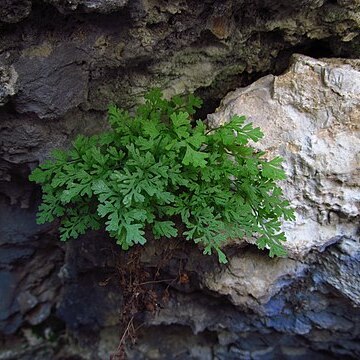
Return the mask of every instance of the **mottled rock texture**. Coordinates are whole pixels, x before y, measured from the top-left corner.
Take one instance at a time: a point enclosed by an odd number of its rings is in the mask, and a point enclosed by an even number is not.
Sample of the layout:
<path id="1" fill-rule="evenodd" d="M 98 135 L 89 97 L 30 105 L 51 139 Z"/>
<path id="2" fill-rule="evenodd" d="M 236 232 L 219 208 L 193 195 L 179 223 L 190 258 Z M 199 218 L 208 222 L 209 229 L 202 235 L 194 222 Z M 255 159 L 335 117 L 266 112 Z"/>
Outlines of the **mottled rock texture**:
<path id="1" fill-rule="evenodd" d="M 323 60 L 295 57 L 287 74 L 276 76 L 286 70 L 293 52 L 322 57 L 360 58 L 360 4 L 358 0 L 244 1 L 42 0 L 3 0 L 0 9 L 0 332 L 0 359 L 107 359 L 119 340 L 118 326 L 123 302 L 123 294 L 117 274 L 119 251 L 103 234 L 93 234 L 65 245 L 59 243 L 56 223 L 40 227 L 35 224 L 35 214 L 41 193 L 27 179 L 29 172 L 56 147 L 66 147 L 75 134 L 100 132 L 105 126 L 105 111 L 110 101 L 131 109 L 150 87 L 159 86 L 168 95 L 194 91 L 205 99 L 205 113 L 213 110 L 230 90 L 240 89 L 227 96 L 217 117 L 225 120 L 234 109 L 247 115 L 264 129 L 267 138 L 260 145 L 285 157 L 289 179 L 283 188 L 297 210 L 297 223 L 286 225 L 290 258 L 272 260 L 249 245 L 243 248 L 230 247 L 227 251 L 231 260 L 228 267 L 219 267 L 190 246 L 177 251 L 160 275 L 160 279 L 179 279 L 159 283 L 156 290 L 168 298 L 143 314 L 138 345 L 128 350 L 129 357 L 135 359 L 304 359 L 359 358 L 359 247 L 356 229 L 359 218 L 358 189 L 359 63 L 355 60 Z M 141 260 L 146 271 L 156 271 L 164 245 L 148 246 Z"/>
<path id="2" fill-rule="evenodd" d="M 316 55 L 337 55 L 358 56 L 360 50 L 358 32 L 360 19 L 358 14 L 359 4 L 355 2 L 337 3 L 333 1 L 303 1 L 290 4 L 286 1 L 222 1 L 214 2 L 182 1 L 107 1 L 77 0 L 65 1 L 51 0 L 34 2 L 31 10 L 31 0 L 7 0 L 1 11 L 0 22 L 3 35 L 0 41 L 0 62 L 13 65 L 18 74 L 17 93 L 13 98 L 17 111 L 37 114 L 40 118 L 56 118 L 81 104 L 83 110 L 105 110 L 110 100 L 128 106 L 133 106 L 150 86 L 159 86 L 170 94 L 195 91 L 218 100 L 232 88 L 269 70 L 281 71 L 286 68 L 288 56 L 298 50 Z M 21 20 L 17 25 L 6 25 Z"/>
<path id="3" fill-rule="evenodd" d="M 58 10 L 62 12 L 80 10 L 88 12 L 108 13 L 117 11 L 123 8 L 128 2 L 128 0 L 46 0 L 44 1 L 55 6 Z"/>
<path id="4" fill-rule="evenodd" d="M 1 5 L 0 14 L 0 21 L 7 23 L 15 23 L 21 21 L 29 15 L 31 11 L 32 1 L 30 0 L 3 0 Z"/>
<path id="5" fill-rule="evenodd" d="M 269 75 L 226 96 L 216 114 L 209 116 L 210 121 L 216 124 L 226 122 L 233 114 L 245 114 L 248 119 L 263 130 L 265 137 L 257 146 L 271 157 L 281 155 L 285 161 L 284 165 L 288 179 L 282 186 L 285 195 L 296 209 L 296 221 L 284 226 L 289 240 L 287 247 L 291 257 L 298 258 L 306 254 L 315 247 L 321 249 L 332 241 L 345 236 L 351 238 L 355 238 L 359 228 L 358 221 L 360 213 L 360 60 L 318 60 L 298 55 L 293 57 L 291 65 L 287 72 L 280 76 Z"/>
<path id="6" fill-rule="evenodd" d="M 8 97 L 15 94 L 15 84 L 18 76 L 13 67 L 11 65 L 10 67 L 2 66 L 0 69 L 0 105 L 4 105 Z"/>

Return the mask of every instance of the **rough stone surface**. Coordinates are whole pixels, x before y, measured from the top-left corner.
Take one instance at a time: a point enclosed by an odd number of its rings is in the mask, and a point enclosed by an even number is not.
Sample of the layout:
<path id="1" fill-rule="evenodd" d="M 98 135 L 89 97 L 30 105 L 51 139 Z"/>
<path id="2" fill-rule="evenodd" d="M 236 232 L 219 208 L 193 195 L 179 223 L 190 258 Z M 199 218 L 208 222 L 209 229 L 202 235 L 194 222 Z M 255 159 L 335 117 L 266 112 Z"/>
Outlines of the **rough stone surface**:
<path id="1" fill-rule="evenodd" d="M 289 235 L 290 258 L 272 261 L 251 246 L 226 249 L 231 261 L 227 268 L 222 268 L 190 246 L 178 252 L 161 273 L 162 282 L 153 287 L 159 295 L 166 294 L 153 311 L 145 311 L 139 318 L 144 322 L 137 344 L 127 350 L 130 359 L 211 359 L 312 359 L 359 358 L 359 284 L 359 245 L 355 232 L 358 219 L 356 153 L 359 106 L 358 61 L 299 58 L 286 74 L 253 82 L 268 73 L 279 74 L 286 70 L 291 53 L 298 52 L 313 56 L 360 58 L 359 0 L 254 1 L 250 0 L 202 1 L 4 0 L 0 10 L 0 331 L 0 359 L 106 359 L 117 346 L 120 334 L 118 327 L 123 295 L 116 275 L 118 250 L 101 234 L 93 234 L 64 246 L 59 244 L 56 224 L 40 227 L 34 222 L 40 191 L 26 180 L 32 168 L 48 157 L 53 148 L 66 147 L 77 133 L 93 134 L 105 127 L 105 111 L 110 101 L 131 109 L 150 87 L 159 86 L 169 95 L 194 91 L 205 99 L 205 112 L 213 111 L 221 98 L 231 90 L 253 84 L 226 98 L 227 113 L 236 101 L 244 97 L 240 114 L 256 103 L 255 113 L 246 113 L 259 123 L 274 142 L 272 150 L 286 156 L 290 177 L 286 187 L 288 196 L 297 208 L 298 222 Z M 151 273 L 162 260 L 162 244 L 146 249 L 141 260 L 144 268 Z M 275 103 L 282 112 L 269 117 L 268 111 L 275 111 Z M 179 278 L 179 270 L 186 281 L 164 281 Z"/>
<path id="2" fill-rule="evenodd" d="M 18 77 L 18 75 L 15 71 L 13 66 L 7 67 L 3 66 L 1 67 L 0 68 L 0 106 L 5 104 L 9 96 L 10 96 L 14 95 L 16 91 L 15 88 L 16 81 Z"/>
<path id="3" fill-rule="evenodd" d="M 0 12 L 0 22 L 11 23 L 15 23 L 20 21 L 27 17 L 31 13 L 32 0 L 3 0 L 1 5 Z"/>
<path id="4" fill-rule="evenodd" d="M 46 0 L 44 1 L 55 6 L 58 10 L 63 12 L 68 11 L 73 11 L 77 10 L 89 12 L 93 12 L 108 13 L 118 11 L 124 7 L 128 2 L 128 0 L 64 0 Z"/>
<path id="5" fill-rule="evenodd" d="M 359 3 L 337 3 L 315 0 L 299 2 L 292 5 L 285 1 L 219 1 L 212 4 L 205 2 L 125 1 L 77 0 L 67 1 L 49 0 L 36 2 L 26 21 L 19 22 L 15 31 L 3 24 L 5 36 L 0 39 L 0 53 L 7 63 L 17 65 L 21 74 L 19 78 L 23 91 L 19 92 L 18 111 L 34 111 L 42 117 L 59 116 L 68 109 L 76 107 L 81 103 L 83 109 L 105 110 L 111 100 L 126 106 L 133 106 L 150 86 L 159 86 L 169 94 L 197 91 L 201 94 L 219 99 L 240 82 L 246 82 L 269 70 L 280 71 L 285 69 L 289 55 L 295 50 L 328 54 L 348 54 L 352 57 L 359 56 Z M 59 14 L 57 8 L 66 14 Z M 44 5 L 50 3 L 56 7 Z"/>
<path id="6" fill-rule="evenodd" d="M 82 52 L 72 46 L 65 45 L 54 48 L 49 44 L 44 43 L 32 49 L 27 49 L 14 65 L 19 78 L 18 91 L 15 101 L 15 106 L 19 113 L 34 113 L 40 118 L 56 118 L 65 114 L 67 111 L 76 107 L 85 100 L 87 92 L 88 73 L 80 64 L 81 60 L 83 59 Z"/>
<path id="7" fill-rule="evenodd" d="M 305 265 L 290 259 L 271 259 L 266 257 L 261 253 L 244 252 L 238 256 L 232 257 L 227 268 L 220 272 L 213 273 L 206 277 L 203 283 L 204 286 L 217 293 L 228 296 L 235 305 L 249 308 L 255 311 L 266 313 L 267 309 L 261 306 L 267 304 L 281 289 L 290 284 L 295 280 L 305 275 L 306 266 Z"/>
<path id="8" fill-rule="evenodd" d="M 102 328 L 118 325 L 119 317 L 122 305 L 122 301 L 121 290 L 116 282 L 117 278 L 114 272 L 115 263 L 109 255 L 114 250 L 114 244 L 107 239 L 103 242 L 97 241 L 99 234 L 90 234 L 88 237 L 81 239 L 74 244 L 70 245 L 66 254 L 66 261 L 60 270 L 58 274 L 64 285 L 62 290 L 61 299 L 58 305 L 57 312 L 59 318 L 63 320 L 72 331 L 84 331 L 97 333 Z M 83 305 L 87 302 L 87 306 Z"/>
<path id="9" fill-rule="evenodd" d="M 320 258 L 319 274 L 321 279 L 322 279 L 339 291 L 342 295 L 348 298 L 358 306 L 360 305 L 360 288 L 357 279 L 359 279 L 360 273 L 360 250 L 359 243 L 357 240 L 345 238 L 341 243 L 340 246 L 330 251 L 331 256 Z"/>
<path id="10" fill-rule="evenodd" d="M 285 194 L 296 211 L 296 222 L 284 226 L 289 241 L 286 245 L 291 257 L 299 258 L 314 248 L 321 249 L 336 239 L 343 236 L 358 239 L 358 222 L 360 211 L 360 63 L 356 60 L 317 60 L 296 54 L 293 58 L 291 66 L 285 74 L 278 77 L 271 75 L 260 79 L 248 87 L 239 89 L 229 95 L 223 100 L 218 112 L 208 117 L 214 124 L 226 121 L 234 114 L 245 114 L 248 119 L 263 130 L 265 137 L 257 146 L 271 157 L 280 154 L 284 159 L 284 165 L 288 178 L 282 185 Z"/>
<path id="11" fill-rule="evenodd" d="M 266 137 L 258 146 L 270 156 L 280 153 L 284 157 L 288 180 L 281 185 L 297 213 L 297 222 L 284 226 L 289 239 L 287 246 L 290 257 L 286 259 L 271 259 L 252 249 L 243 249 L 231 255 L 228 266 L 220 269 L 198 268 L 190 263 L 199 261 L 192 256 L 185 266 L 190 278 L 196 268 L 198 289 L 211 291 L 226 297 L 235 307 L 221 305 L 215 299 L 212 306 L 208 296 L 202 298 L 193 287 L 193 295 L 183 295 L 179 286 L 167 307 L 156 315 L 147 317 L 149 325 L 167 327 L 171 333 L 179 325 L 190 327 L 195 335 L 187 343 L 201 341 L 202 335 L 209 331 L 217 334 L 216 341 L 207 334 L 207 348 L 211 347 L 213 356 L 222 359 L 314 358 L 359 357 L 359 309 L 360 289 L 358 281 L 360 273 L 358 225 L 359 213 L 359 136 L 360 82 L 359 62 L 346 60 L 319 60 L 297 55 L 286 73 L 280 76 L 267 76 L 246 87 L 229 94 L 222 102 L 217 112 L 207 118 L 215 126 L 226 121 L 234 114 L 246 114 L 254 124 L 262 127 Z M 151 336 L 144 334 L 145 340 L 130 353 L 136 358 L 167 358 L 168 354 L 156 354 Z M 182 349 L 184 356 L 195 357 L 188 347 Z M 165 343 L 176 348 L 170 334 Z"/>

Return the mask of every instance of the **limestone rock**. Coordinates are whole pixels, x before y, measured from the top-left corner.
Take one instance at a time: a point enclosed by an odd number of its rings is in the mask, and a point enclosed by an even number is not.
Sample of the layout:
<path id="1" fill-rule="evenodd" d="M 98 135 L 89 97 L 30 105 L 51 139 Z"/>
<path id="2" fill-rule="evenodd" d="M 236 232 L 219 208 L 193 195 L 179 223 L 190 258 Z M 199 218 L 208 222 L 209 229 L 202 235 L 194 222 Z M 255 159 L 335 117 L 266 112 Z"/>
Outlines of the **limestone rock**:
<path id="1" fill-rule="evenodd" d="M 259 312 L 267 312 L 263 306 L 269 302 L 276 294 L 305 274 L 306 265 L 290 259 L 274 259 L 268 258 L 265 254 L 248 251 L 230 259 L 228 267 L 217 273 L 211 273 L 203 279 L 203 285 L 207 288 L 220 294 L 228 296 L 233 304 Z"/>
<path id="2" fill-rule="evenodd" d="M 10 96 L 14 95 L 16 92 L 16 83 L 18 76 L 13 66 L 0 66 L 0 106 L 5 104 Z"/>
<path id="3" fill-rule="evenodd" d="M 288 239 L 286 246 L 291 257 L 297 258 L 302 257 L 314 248 L 323 249 L 329 243 L 342 236 L 357 239 L 358 220 L 360 211 L 360 60 L 316 60 L 305 56 L 295 55 L 289 70 L 281 76 L 268 75 L 245 88 L 241 88 L 226 96 L 217 112 L 208 118 L 213 124 L 226 122 L 233 114 L 247 115 L 248 120 L 263 130 L 265 137 L 255 146 L 267 152 L 269 158 L 280 155 L 284 158 L 284 166 L 288 179 L 280 184 L 296 212 L 296 221 L 283 225 Z"/>

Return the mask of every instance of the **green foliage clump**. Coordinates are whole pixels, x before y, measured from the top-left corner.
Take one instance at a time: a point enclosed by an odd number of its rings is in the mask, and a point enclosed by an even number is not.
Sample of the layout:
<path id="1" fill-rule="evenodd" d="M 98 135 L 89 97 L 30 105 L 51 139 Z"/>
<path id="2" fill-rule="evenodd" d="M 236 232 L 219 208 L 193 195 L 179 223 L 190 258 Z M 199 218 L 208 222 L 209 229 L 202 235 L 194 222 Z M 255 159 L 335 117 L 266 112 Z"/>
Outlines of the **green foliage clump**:
<path id="1" fill-rule="evenodd" d="M 282 243 L 285 239 L 284 233 L 280 231 L 280 219 L 293 219 L 293 213 L 275 181 L 286 178 L 281 168 L 281 158 L 277 157 L 270 161 L 263 159 L 264 154 L 248 145 L 249 140 L 256 142 L 263 137 L 263 133 L 251 124 L 245 124 L 245 117 L 234 116 L 228 124 L 210 130 L 201 119 L 193 123 L 192 117 L 202 101 L 191 95 L 186 98 L 174 97 L 170 101 L 163 99 L 161 91 L 156 89 L 146 96 L 145 104 L 140 106 L 134 116 L 115 106 L 109 107 L 109 119 L 111 130 L 95 136 L 78 136 L 69 151 L 54 150 L 52 160 L 47 161 L 34 170 L 29 178 L 42 186 L 43 196 L 37 219 L 38 223 L 52 222 L 55 218 L 61 218 L 60 237 L 63 241 L 85 233 L 89 229 L 99 229 L 103 226 L 124 250 L 136 244 L 144 244 L 146 240 L 145 230 L 152 231 L 155 238 L 181 236 L 203 246 L 205 254 L 217 253 L 221 263 L 226 263 L 226 257 L 221 248 L 228 238 L 258 235 L 257 245 L 261 249 L 268 248 L 271 256 L 285 254 Z"/>

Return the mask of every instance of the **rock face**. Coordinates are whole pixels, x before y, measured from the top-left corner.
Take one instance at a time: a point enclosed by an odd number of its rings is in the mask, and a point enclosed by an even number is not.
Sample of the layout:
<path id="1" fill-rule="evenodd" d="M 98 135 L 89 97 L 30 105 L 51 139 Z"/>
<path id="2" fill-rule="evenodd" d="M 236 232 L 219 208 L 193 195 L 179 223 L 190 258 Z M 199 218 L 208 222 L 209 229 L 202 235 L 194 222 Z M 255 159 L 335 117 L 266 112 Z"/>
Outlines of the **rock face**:
<path id="1" fill-rule="evenodd" d="M 272 75 L 262 78 L 248 87 L 240 89 L 228 95 L 222 102 L 219 112 L 208 117 L 215 124 L 225 121 L 235 114 L 245 114 L 249 120 L 264 131 L 265 137 L 259 145 L 259 149 L 267 151 L 269 158 L 279 154 L 284 158 L 288 181 L 283 185 L 284 193 L 296 209 L 296 223 L 285 224 L 288 240 L 287 248 L 291 257 L 298 258 L 305 255 L 314 248 L 321 249 L 333 241 L 342 237 L 356 238 L 360 208 L 360 61 L 316 60 L 302 56 L 294 56 L 289 70 L 283 75 L 276 77 Z"/>
<path id="2" fill-rule="evenodd" d="M 0 64 L 11 65 L 19 75 L 18 94 L 13 94 L 18 112 L 34 113 L 40 117 L 58 117 L 81 104 L 84 110 L 105 110 L 109 102 L 116 102 L 128 107 L 136 104 L 150 86 L 159 86 L 169 94 L 197 91 L 209 98 L 209 102 L 220 99 L 231 89 L 249 81 L 270 70 L 278 72 L 286 68 L 289 55 L 297 50 L 320 55 L 331 55 L 360 56 L 358 30 L 360 21 L 358 14 L 360 5 L 357 1 L 342 2 L 311 0 L 301 1 L 291 6 L 287 1 L 236 1 L 232 0 L 211 2 L 188 1 L 184 2 L 107 0 L 42 0 L 34 2 L 30 0 L 6 0 L 0 11 L 0 26 L 5 35 L 0 38 Z"/>
<path id="3" fill-rule="evenodd" d="M 219 300 L 202 300 L 198 293 L 186 296 L 176 293 L 170 305 L 148 321 L 153 326 L 178 324 L 190 326 L 195 334 L 211 331 L 216 333 L 215 341 L 207 334 L 208 343 L 204 345 L 202 335 L 196 338 L 201 344 L 194 344 L 196 351 L 188 350 L 188 358 L 249 359 L 292 358 L 346 356 L 358 357 L 360 287 L 358 280 L 360 273 L 360 245 L 358 232 L 360 196 L 359 170 L 360 162 L 360 69 L 358 60 L 323 59 L 319 60 L 296 54 L 287 73 L 280 76 L 269 75 L 244 88 L 240 88 L 225 97 L 216 113 L 208 116 L 209 122 L 216 126 L 227 121 L 235 114 L 248 116 L 248 120 L 261 127 L 266 137 L 258 146 L 270 156 L 282 154 L 288 178 L 282 185 L 284 192 L 296 210 L 297 220 L 284 226 L 289 240 L 286 245 L 289 255 L 287 259 L 271 259 L 252 249 L 239 250 L 231 256 L 227 268 L 201 270 L 189 260 L 185 269 L 191 273 L 197 272 L 200 289 L 225 296 L 234 307 L 219 305 Z M 156 346 L 150 335 L 145 335 L 147 344 L 134 350 L 135 358 L 146 358 Z M 263 341 L 262 345 L 255 349 L 250 345 L 252 341 Z M 152 358 L 167 358 L 169 354 Z M 304 342 L 311 344 L 305 350 Z"/>
<path id="4" fill-rule="evenodd" d="M 296 209 L 297 221 L 287 225 L 289 259 L 270 259 L 250 245 L 244 248 L 228 247 L 227 252 L 231 260 L 228 267 L 220 267 L 190 246 L 175 252 L 153 289 L 166 298 L 142 313 L 138 343 L 126 351 L 131 359 L 316 359 L 359 358 L 359 291 L 360 255 L 357 229 L 359 220 L 359 64 L 360 52 L 360 3 L 356 0 L 249 1 L 203 1 L 5 0 L 0 9 L 0 276 L 0 359 L 106 359 L 119 343 L 119 318 L 124 305 L 122 288 L 117 273 L 120 251 L 102 234 L 92 234 L 65 245 L 59 244 L 56 224 L 39 227 L 34 220 L 41 193 L 27 179 L 32 168 L 48 157 L 53 148 L 66 147 L 76 133 L 92 134 L 105 128 L 105 111 L 110 101 L 131 109 L 152 86 L 159 86 L 168 95 L 195 92 L 204 98 L 206 111 L 212 110 L 230 90 L 239 89 L 225 97 L 217 113 L 209 116 L 209 121 L 222 122 L 234 113 L 245 114 L 265 131 L 266 137 L 259 145 L 271 155 L 279 154 L 284 157 L 289 180 L 283 184 L 285 193 Z M 146 247 L 141 264 L 150 274 L 162 260 L 163 243 Z M 293 56 L 289 70 L 280 76 L 266 74 L 280 74 L 287 68 L 291 54 L 297 52 L 313 56 Z M 323 56 L 349 58 L 320 60 L 314 59 Z"/>
<path id="5" fill-rule="evenodd" d="M 4 0 L 1 7 L 0 12 L 0 21 L 7 23 L 15 23 L 20 21 L 27 17 L 31 13 L 32 0 Z"/>
<path id="6" fill-rule="evenodd" d="M 72 46 L 60 46 L 55 49 L 50 45 L 45 43 L 31 51 L 35 52 L 29 54 L 29 58 L 21 57 L 15 64 L 18 73 L 19 79 L 17 96 L 14 102 L 16 109 L 19 113 L 35 113 L 40 119 L 49 118 L 58 118 L 85 101 L 87 92 L 88 72 L 78 63 L 82 60 L 81 52 Z M 41 54 L 39 59 L 35 54 Z M 31 58 L 31 67 L 29 67 L 29 61 Z"/>
<path id="7" fill-rule="evenodd" d="M 47 2 L 55 6 L 58 10 L 62 12 L 80 10 L 91 12 L 108 13 L 118 11 L 124 7 L 128 2 L 128 0 L 64 0 L 66 1 L 60 0 L 44 0 Z"/>
<path id="8" fill-rule="evenodd" d="M 0 68 L 0 105 L 4 105 L 8 97 L 14 95 L 16 91 L 15 88 L 16 81 L 18 76 L 13 67 L 14 66 L 6 67 L 4 66 Z"/>

